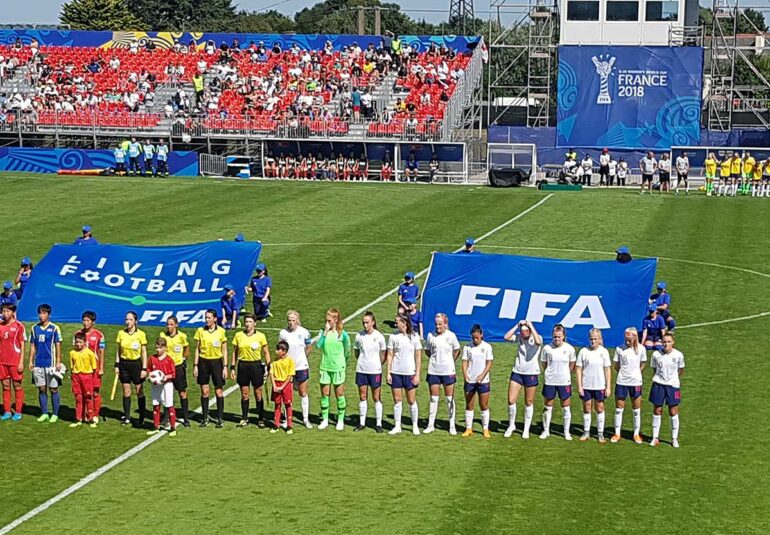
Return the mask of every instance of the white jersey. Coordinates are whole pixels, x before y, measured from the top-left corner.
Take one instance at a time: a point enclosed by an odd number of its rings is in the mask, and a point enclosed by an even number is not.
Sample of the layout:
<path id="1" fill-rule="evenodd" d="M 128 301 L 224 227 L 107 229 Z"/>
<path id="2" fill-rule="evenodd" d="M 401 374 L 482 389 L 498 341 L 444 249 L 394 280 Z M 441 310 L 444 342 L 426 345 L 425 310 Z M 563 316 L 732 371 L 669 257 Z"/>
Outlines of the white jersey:
<path id="1" fill-rule="evenodd" d="M 358 359 L 355 372 L 369 374 L 382 374 L 382 367 L 381 352 L 385 351 L 387 347 L 385 339 L 381 332 L 375 329 L 370 335 L 365 331 L 357 332 L 354 349 L 358 352 Z"/>
<path id="2" fill-rule="evenodd" d="M 480 382 L 486 384 L 490 382 L 489 372 L 481 381 L 478 381 L 478 378 L 483 372 L 487 362 L 494 359 L 491 345 L 482 340 L 479 345 L 469 345 L 464 347 L 462 355 L 462 361 L 468 361 L 468 366 L 467 375 L 472 382 Z"/>
<path id="3" fill-rule="evenodd" d="M 599 162 L 601 167 L 609 166 L 610 160 L 610 155 L 607 153 L 602 153 L 599 157 Z"/>
<path id="4" fill-rule="evenodd" d="M 658 164 L 658 167 L 660 171 L 665 172 L 669 172 L 670 174 L 671 168 L 671 161 L 667 159 L 661 159 Z"/>
<path id="5" fill-rule="evenodd" d="M 558 347 L 554 347 L 550 344 L 546 344 L 543 348 L 541 353 L 540 360 L 547 365 L 544 374 L 544 379 L 545 385 L 554 386 L 567 386 L 571 385 L 571 377 L 570 364 L 576 362 L 576 355 L 574 347 L 568 343 L 564 342 Z"/>
<path id="6" fill-rule="evenodd" d="M 609 176 L 615 176 L 617 173 L 617 161 L 613 160 L 611 160 L 608 165 L 608 168 Z"/>
<path id="7" fill-rule="evenodd" d="M 393 352 L 393 356 L 390 368 L 390 372 L 394 374 L 405 375 L 415 375 L 416 371 L 415 355 L 417 351 L 422 349 L 420 337 L 418 333 L 412 333 L 411 337 L 404 333 L 396 333 L 391 335 L 388 340 L 387 349 Z"/>
<path id="8" fill-rule="evenodd" d="M 686 174 L 689 169 L 689 160 L 687 156 L 680 156 L 676 158 L 676 167 L 677 171 L 681 174 Z"/>
<path id="9" fill-rule="evenodd" d="M 585 174 L 586 173 L 590 173 L 592 170 L 593 165 L 593 161 L 589 156 L 581 161 L 581 166 Z"/>
<path id="10" fill-rule="evenodd" d="M 294 361 L 296 370 L 300 371 L 309 369 L 309 365 L 306 352 L 306 348 L 309 344 L 311 336 L 308 330 L 298 325 L 292 332 L 285 328 L 279 332 L 279 340 L 286 341 L 289 346 L 288 354 Z"/>
<path id="11" fill-rule="evenodd" d="M 451 330 L 446 330 L 443 334 L 439 335 L 434 333 L 429 333 L 427 339 L 426 348 L 429 352 L 428 374 L 444 376 L 455 375 L 456 371 L 454 352 L 460 349 L 460 344 L 455 334 Z"/>
<path id="12" fill-rule="evenodd" d="M 540 375 L 539 356 L 541 346 L 535 343 L 534 335 L 530 335 L 529 339 L 523 340 L 520 335 L 517 337 L 518 345 L 517 355 L 511 372 L 523 375 Z"/>
<path id="13" fill-rule="evenodd" d="M 616 385 L 629 386 L 641 386 L 643 382 L 641 368 L 641 364 L 647 361 L 647 355 L 644 347 L 640 343 L 635 351 L 633 347 L 618 346 L 615 351 L 612 362 L 619 363 L 619 368 L 616 380 Z"/>
<path id="14" fill-rule="evenodd" d="M 625 178 L 627 174 L 628 170 L 628 166 L 627 162 L 623 161 L 624 162 L 619 162 L 617 168 L 617 176 L 620 178 Z"/>
<path id="15" fill-rule="evenodd" d="M 680 388 L 679 370 L 685 367 L 684 355 L 678 349 L 672 349 L 671 353 L 666 353 L 659 351 L 655 351 L 651 358 L 651 365 L 655 372 L 652 379 L 654 383 Z"/>
<path id="16" fill-rule="evenodd" d="M 641 169 L 644 174 L 653 174 L 657 165 L 657 161 L 653 158 L 649 158 L 645 156 L 641 161 Z"/>
<path id="17" fill-rule="evenodd" d="M 607 386 L 605 375 L 605 369 L 611 366 L 609 352 L 602 346 L 592 350 L 586 347 L 582 348 L 577 357 L 576 366 L 582 368 L 582 386 L 584 390 L 605 390 Z"/>

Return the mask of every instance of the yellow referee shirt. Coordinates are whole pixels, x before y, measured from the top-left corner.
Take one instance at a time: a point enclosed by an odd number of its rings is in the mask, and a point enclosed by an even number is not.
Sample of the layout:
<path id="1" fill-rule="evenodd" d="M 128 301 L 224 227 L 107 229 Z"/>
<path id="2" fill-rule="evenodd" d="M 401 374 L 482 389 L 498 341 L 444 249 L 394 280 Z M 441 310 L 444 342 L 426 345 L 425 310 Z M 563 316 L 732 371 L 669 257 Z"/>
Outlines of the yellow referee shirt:
<path id="1" fill-rule="evenodd" d="M 178 330 L 176 335 L 171 336 L 164 332 L 162 332 L 159 337 L 165 339 L 167 343 L 167 353 L 171 358 L 176 366 L 180 365 L 185 361 L 184 354 L 185 348 L 189 346 L 187 334 Z"/>
<path id="2" fill-rule="evenodd" d="M 267 341 L 265 335 L 259 331 L 255 331 L 252 335 L 247 335 L 245 331 L 240 331 L 235 334 L 232 342 L 233 346 L 238 349 L 238 360 L 252 362 L 261 360 L 263 347 L 267 346 Z"/>
<path id="3" fill-rule="evenodd" d="M 223 346 L 227 342 L 225 329 L 218 325 L 213 331 L 209 331 L 207 328 L 203 327 L 198 328 L 193 339 L 200 344 L 200 358 L 215 360 L 223 358 L 223 354 L 222 350 Z"/>
<path id="4" fill-rule="evenodd" d="M 734 157 L 730 160 L 731 164 L 731 173 L 736 175 L 741 173 L 742 161 L 740 157 Z"/>
<path id="5" fill-rule="evenodd" d="M 70 369 L 72 374 L 93 374 L 97 367 L 97 362 L 95 354 L 89 348 L 85 348 L 79 351 L 72 349 L 69 354 L 70 358 Z"/>
<path id="6" fill-rule="evenodd" d="M 118 332 L 116 341 L 119 348 L 119 354 L 121 359 L 128 360 L 137 360 L 141 358 L 141 347 L 147 345 L 147 339 L 145 333 L 141 330 L 137 329 L 132 333 L 130 334 L 124 329 Z"/>
<path id="7" fill-rule="evenodd" d="M 731 162 L 728 158 L 728 160 L 723 161 L 720 166 L 720 176 L 724 178 L 729 178 L 730 176 Z"/>
<path id="8" fill-rule="evenodd" d="M 754 167 L 756 162 L 753 157 L 749 157 L 743 160 L 743 172 L 747 177 L 752 175 Z"/>
<path id="9" fill-rule="evenodd" d="M 705 169 L 705 173 L 707 177 L 714 177 L 716 173 L 717 162 L 713 159 L 708 158 L 704 161 Z"/>
<path id="10" fill-rule="evenodd" d="M 270 372 L 276 382 L 284 382 L 295 375 L 295 365 L 293 359 L 290 357 L 286 356 L 283 358 L 275 360 L 271 363 Z"/>

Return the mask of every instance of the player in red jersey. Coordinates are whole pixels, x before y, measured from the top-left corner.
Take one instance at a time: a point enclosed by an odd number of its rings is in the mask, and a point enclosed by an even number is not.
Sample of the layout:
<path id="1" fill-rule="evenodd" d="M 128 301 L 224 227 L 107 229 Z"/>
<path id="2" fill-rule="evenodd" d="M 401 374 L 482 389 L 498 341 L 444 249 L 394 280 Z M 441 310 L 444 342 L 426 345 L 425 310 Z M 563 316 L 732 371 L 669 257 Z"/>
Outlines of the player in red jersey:
<path id="1" fill-rule="evenodd" d="M 156 354 L 150 357 L 148 364 L 147 371 L 148 377 L 154 370 L 160 370 L 164 375 L 162 383 L 158 384 L 151 383 L 151 389 L 153 409 L 153 417 L 154 429 L 146 434 L 151 435 L 156 434 L 160 431 L 161 415 L 161 404 L 165 408 L 169 417 L 170 429 L 169 436 L 176 436 L 176 413 L 173 405 L 174 395 L 174 388 L 173 384 L 176 372 L 176 368 L 173 360 L 166 354 L 167 346 L 166 338 L 159 337 L 155 342 Z"/>
<path id="2" fill-rule="evenodd" d="M 24 393 L 22 385 L 24 365 L 23 366 L 24 345 L 26 336 L 24 325 L 15 319 L 16 306 L 10 303 L 2 304 L 1 314 L 2 318 L 0 325 L 0 380 L 2 384 L 3 401 L 4 411 L 0 419 L 17 421 L 21 420 L 24 400 Z M 11 412 L 11 386 L 15 394 L 15 407 L 12 415 Z"/>
<path id="3" fill-rule="evenodd" d="M 104 363 L 105 339 L 102 332 L 94 328 L 94 325 L 97 317 L 95 312 L 88 310 L 81 315 L 83 328 L 74 334 L 82 333 L 86 338 L 86 347 L 92 351 L 97 358 L 98 363 L 98 367 L 93 376 L 93 392 L 94 418 L 99 418 L 102 402 L 102 398 L 100 392 L 104 370 Z"/>

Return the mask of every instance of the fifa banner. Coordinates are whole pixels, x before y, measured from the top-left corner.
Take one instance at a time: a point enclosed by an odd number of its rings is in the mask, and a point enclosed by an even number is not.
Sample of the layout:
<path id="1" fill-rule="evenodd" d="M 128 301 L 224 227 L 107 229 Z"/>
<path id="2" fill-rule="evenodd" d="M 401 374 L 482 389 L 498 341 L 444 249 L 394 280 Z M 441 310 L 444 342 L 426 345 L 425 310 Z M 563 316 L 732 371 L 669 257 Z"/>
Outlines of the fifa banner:
<path id="1" fill-rule="evenodd" d="M 701 93 L 703 65 L 703 51 L 700 47 L 576 46 L 559 46 L 557 124 L 557 146 L 579 147 L 668 150 L 672 145 L 698 145 L 700 140 Z"/>
<path id="2" fill-rule="evenodd" d="M 614 261 L 580 261 L 493 254 L 460 254 L 434 253 L 422 300 L 422 314 L 427 325 L 431 326 L 436 313 L 444 313 L 448 316 L 450 328 L 460 339 L 469 340 L 472 324 L 481 324 L 487 341 L 503 341 L 505 333 L 519 321 L 528 319 L 548 342 L 554 325 L 561 323 L 567 330 L 568 340 L 577 345 L 586 345 L 589 330 L 595 327 L 602 330 L 606 347 L 622 344 L 626 327 L 639 327 L 646 312 L 647 303 L 654 280 L 657 259 L 634 260 L 626 265 Z"/>
<path id="3" fill-rule="evenodd" d="M 52 306 L 52 318 L 57 322 L 79 323 L 84 310 L 96 311 L 99 323 L 122 324 L 127 310 L 137 311 L 140 323 L 151 325 L 163 325 L 169 316 L 176 315 L 182 326 L 195 326 L 203 324 L 206 309 L 213 308 L 219 312 L 219 301 L 224 292 L 224 286 L 230 284 L 237 288 L 244 288 L 248 283 L 261 251 L 261 244 L 257 242 L 214 241 L 190 245 L 147 247 L 140 246 L 106 245 L 83 246 L 73 245 L 55 245 L 37 265 L 20 302 L 19 317 L 25 321 L 36 321 L 36 307 L 44 302 Z"/>

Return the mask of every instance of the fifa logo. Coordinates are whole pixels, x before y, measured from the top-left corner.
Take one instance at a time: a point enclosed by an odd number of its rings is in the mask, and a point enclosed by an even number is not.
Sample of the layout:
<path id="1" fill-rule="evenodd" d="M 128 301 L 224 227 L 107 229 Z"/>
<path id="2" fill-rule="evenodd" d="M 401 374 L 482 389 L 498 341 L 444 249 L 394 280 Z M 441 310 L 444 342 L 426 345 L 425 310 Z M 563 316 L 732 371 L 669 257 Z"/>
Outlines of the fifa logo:
<path id="1" fill-rule="evenodd" d="M 609 92 L 609 77 L 612 71 L 616 58 L 612 56 L 607 56 L 608 59 L 605 59 L 601 56 L 593 56 L 592 61 L 596 68 L 596 72 L 600 79 L 600 90 L 596 102 L 598 104 L 611 104 L 612 102 Z"/>

